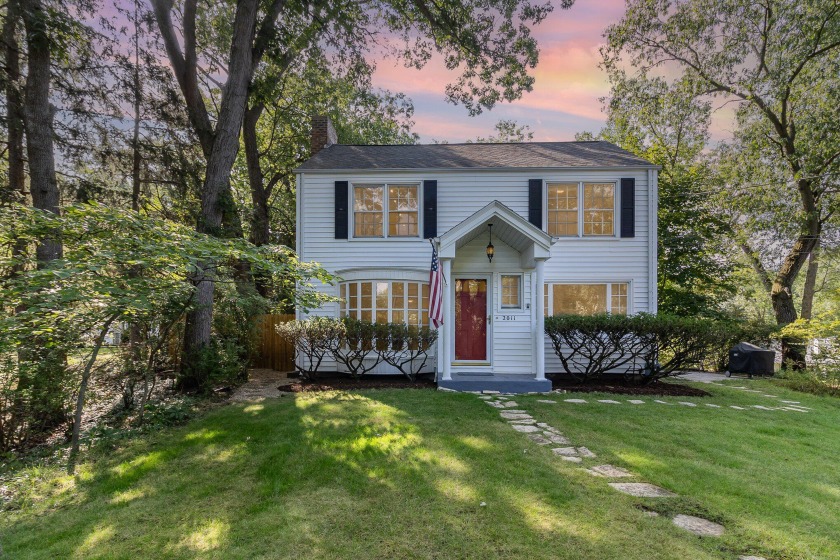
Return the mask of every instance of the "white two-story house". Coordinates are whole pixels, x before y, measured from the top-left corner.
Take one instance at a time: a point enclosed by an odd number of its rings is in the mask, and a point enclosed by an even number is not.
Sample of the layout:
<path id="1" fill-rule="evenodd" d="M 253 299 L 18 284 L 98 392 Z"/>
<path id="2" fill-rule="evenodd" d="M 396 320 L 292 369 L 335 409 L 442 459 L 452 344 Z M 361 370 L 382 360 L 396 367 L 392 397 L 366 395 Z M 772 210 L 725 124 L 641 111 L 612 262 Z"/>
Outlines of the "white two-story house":
<path id="1" fill-rule="evenodd" d="M 439 386 L 459 390 L 550 391 L 546 373 L 561 372 L 560 364 L 544 334 L 544 316 L 563 313 L 619 313 L 656 312 L 656 260 L 657 166 L 611 144 L 602 141 L 493 144 L 400 145 L 339 145 L 327 118 L 313 120 L 313 156 L 297 169 L 297 251 L 302 259 L 317 262 L 342 279 L 336 286 L 322 286 L 344 301 L 312 312 L 378 321 L 404 321 L 422 326 L 428 324 L 429 273 L 433 244 L 438 253 L 445 281 L 442 299 L 444 314 L 433 367 Z"/>

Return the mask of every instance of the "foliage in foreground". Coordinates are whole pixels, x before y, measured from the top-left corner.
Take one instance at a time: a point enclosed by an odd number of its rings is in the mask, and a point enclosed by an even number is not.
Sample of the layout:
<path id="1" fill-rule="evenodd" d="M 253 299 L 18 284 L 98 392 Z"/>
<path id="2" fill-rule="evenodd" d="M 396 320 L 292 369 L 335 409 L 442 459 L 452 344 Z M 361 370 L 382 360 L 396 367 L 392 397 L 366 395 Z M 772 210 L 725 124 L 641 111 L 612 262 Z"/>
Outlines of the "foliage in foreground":
<path id="1" fill-rule="evenodd" d="M 194 308 L 194 276 L 207 261 L 217 263 L 212 280 L 230 288 L 218 291 L 229 296 L 231 310 L 225 317 L 260 312 L 283 302 L 260 299 L 242 275 L 243 263 L 252 274 L 259 274 L 279 287 L 271 293 L 286 294 L 293 303 L 305 308 L 318 305 L 323 298 L 311 288 L 310 280 L 331 281 L 331 277 L 317 266 L 301 263 L 291 251 L 282 247 L 256 247 L 241 239 L 221 239 L 197 233 L 184 226 L 94 204 L 68 206 L 61 216 L 17 205 L 0 210 L 0 413 L 0 450 L 24 447 L 45 428 L 37 423 L 43 410 L 43 387 L 49 387 L 51 405 L 57 405 L 65 422 L 75 399 L 74 439 L 77 443 L 86 387 L 107 333 L 120 324 L 133 332 L 124 355 L 126 392 L 132 395 L 138 380 L 143 389 L 139 404 L 141 413 L 160 367 L 169 367 L 173 335 L 185 313 Z M 230 326 L 229 338 L 217 337 L 207 352 L 214 352 L 197 371 L 201 374 L 199 389 L 206 389 L 225 349 L 238 343 L 232 336 L 249 334 Z M 60 240 L 64 247 L 64 256 L 38 268 L 35 263 L 34 240 L 48 238 Z M 81 353 L 83 358 L 75 362 L 64 359 L 51 360 L 51 369 L 39 367 L 45 356 L 64 356 Z M 248 356 L 239 356 L 238 367 L 243 368 Z M 224 333 L 225 325 L 215 325 L 217 333 Z"/>
<path id="2" fill-rule="evenodd" d="M 437 339 L 438 330 L 399 323 L 374 323 L 347 317 L 340 319 L 325 317 L 313 317 L 302 321 L 294 321 L 277 326 L 278 333 L 296 346 L 296 368 L 305 378 L 314 379 L 321 367 L 324 358 L 330 356 L 346 372 L 353 377 L 361 377 L 383 362 L 395 368 L 412 381 L 424 369 L 430 357 L 430 351 Z"/>
<path id="3" fill-rule="evenodd" d="M 545 331 L 566 373 L 581 382 L 597 379 L 606 374 L 617 374 L 639 383 L 648 383 L 703 364 L 712 356 L 718 356 L 746 335 L 746 330 L 737 324 L 707 319 L 660 314 L 656 315 L 642 313 L 634 315 L 601 314 L 588 316 L 570 315 L 558 315 L 545 318 Z"/>

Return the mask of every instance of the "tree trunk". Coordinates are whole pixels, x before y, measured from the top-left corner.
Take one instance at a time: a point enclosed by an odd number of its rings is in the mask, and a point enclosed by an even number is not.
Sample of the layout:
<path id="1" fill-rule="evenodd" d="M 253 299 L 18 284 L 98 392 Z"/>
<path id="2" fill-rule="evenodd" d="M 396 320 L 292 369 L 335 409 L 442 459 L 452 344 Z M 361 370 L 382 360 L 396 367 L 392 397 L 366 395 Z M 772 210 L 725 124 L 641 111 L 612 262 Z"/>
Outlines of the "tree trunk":
<path id="1" fill-rule="evenodd" d="M 25 84 L 23 109 L 26 149 L 29 167 L 30 190 L 33 207 L 48 212 L 60 214 L 60 195 L 56 178 L 53 145 L 53 120 L 55 109 L 50 103 L 51 65 L 51 39 L 49 33 L 49 15 L 44 9 L 40 0 L 21 0 L 20 11 L 23 20 L 27 46 L 27 75 Z M 31 377 L 31 401 L 33 418 L 39 423 L 35 430 L 45 431 L 58 425 L 66 419 L 64 396 L 61 391 L 66 373 L 66 357 L 63 352 L 50 349 L 40 337 L 32 337 L 24 346 L 21 353 L 22 361 L 34 366 Z M 44 268 L 64 255 L 61 241 L 48 235 L 38 241 L 36 247 L 37 267 Z"/>
<path id="2" fill-rule="evenodd" d="M 812 249 L 809 257 L 804 286 L 803 291 L 800 315 L 802 319 L 810 320 L 812 318 L 813 306 L 813 302 L 816 290 L 816 285 L 819 266 L 819 256 L 820 244 L 818 239 Z"/>
<path id="3" fill-rule="evenodd" d="M 248 90 L 252 73 L 252 45 L 255 33 L 258 0 L 240 0 L 237 4 L 236 14 L 233 26 L 228 78 L 223 90 L 221 105 L 207 164 L 205 178 L 201 193 L 201 209 L 197 231 L 220 237 L 224 234 L 222 224 L 226 215 L 236 225 L 234 203 L 230 189 L 230 175 L 239 147 L 239 137 L 247 102 Z M 213 318 L 214 264 L 209 262 L 203 265 L 196 277 L 195 309 L 188 314 L 185 331 L 181 386 L 185 390 L 203 389 L 206 381 L 206 372 L 199 370 L 201 361 L 196 359 L 210 342 Z"/>
<path id="4" fill-rule="evenodd" d="M 97 358 L 100 349 L 111 325 L 119 315 L 113 315 L 105 322 L 96 339 L 90 356 L 83 371 L 76 404 L 71 442 L 71 448 L 68 461 L 68 474 L 74 474 L 79 448 L 79 444 L 81 423 L 87 388 L 91 372 Z"/>
<path id="5" fill-rule="evenodd" d="M 793 283 L 819 240 L 821 233 L 821 224 L 812 187 L 812 179 L 800 179 L 797 184 L 805 217 L 802 232 L 787 255 L 774 279 L 770 295 L 777 324 L 783 326 L 795 321 L 797 317 L 792 291 Z M 805 368 L 805 346 L 802 341 L 782 338 L 782 368 L 800 370 Z"/>
<path id="6" fill-rule="evenodd" d="M 43 8 L 40 0 L 23 0 L 22 4 L 28 49 L 28 72 L 26 80 L 24 109 L 27 151 L 29 163 L 31 197 L 35 208 L 58 214 L 60 210 L 60 196 L 56 178 L 53 145 L 53 120 L 55 109 L 50 103 L 51 59 L 48 15 Z M 36 253 L 39 267 L 43 267 L 51 261 L 63 257 L 62 244 L 56 239 L 43 239 L 38 242 Z"/>
<path id="7" fill-rule="evenodd" d="M 25 164 L 23 150 L 23 135 L 24 131 L 23 102 L 20 89 L 20 62 L 19 47 L 17 39 L 17 26 L 19 15 L 17 0 L 9 0 L 3 28 L 3 38 L 5 50 L 5 87 L 7 119 L 8 165 L 8 191 L 3 193 L 0 203 L 8 204 L 14 202 L 23 203 L 25 190 Z"/>
<path id="8" fill-rule="evenodd" d="M 270 189 L 265 186 L 264 175 L 259 161 L 260 157 L 257 139 L 257 125 L 264 108 L 264 104 L 260 103 L 248 109 L 245 115 L 243 126 L 243 137 L 252 204 L 250 242 L 257 246 L 262 246 L 269 243 L 270 235 L 270 226 L 269 205 Z M 258 293 L 264 297 L 269 296 L 269 286 L 265 278 L 255 275 L 255 285 Z"/>

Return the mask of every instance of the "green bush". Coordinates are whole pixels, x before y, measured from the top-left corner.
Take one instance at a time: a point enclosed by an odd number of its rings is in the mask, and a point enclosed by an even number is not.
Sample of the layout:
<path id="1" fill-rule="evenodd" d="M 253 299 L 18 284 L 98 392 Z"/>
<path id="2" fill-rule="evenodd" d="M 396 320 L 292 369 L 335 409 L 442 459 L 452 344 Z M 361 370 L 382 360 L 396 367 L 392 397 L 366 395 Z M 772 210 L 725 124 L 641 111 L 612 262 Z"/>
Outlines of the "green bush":
<path id="1" fill-rule="evenodd" d="M 346 334 L 344 322 L 333 318 L 316 316 L 305 320 L 296 320 L 276 326 L 277 333 L 293 343 L 295 348 L 295 365 L 299 373 L 306 378 L 312 380 L 316 375 L 324 358 L 331 353 L 331 349 L 336 347 L 339 340 L 343 340 Z"/>
<path id="2" fill-rule="evenodd" d="M 400 323 L 389 323 L 378 326 L 377 349 L 383 361 L 396 368 L 409 379 L 413 381 L 426 365 L 430 356 L 429 352 L 436 341 L 438 336 L 438 331 L 427 327 L 410 326 Z"/>
<path id="3" fill-rule="evenodd" d="M 377 349 L 376 345 L 379 328 L 376 324 L 349 317 L 345 317 L 340 320 L 343 326 L 342 336 L 333 339 L 330 351 L 334 359 L 345 367 L 346 371 L 351 377 L 358 378 L 371 371 L 382 361 L 381 354 Z"/>
<path id="4" fill-rule="evenodd" d="M 680 317 L 666 314 L 654 315 L 644 313 L 630 316 L 603 314 L 589 316 L 559 315 L 545 318 L 545 330 L 566 373 L 579 381 L 591 381 L 607 374 L 619 374 L 640 383 L 648 383 L 695 366 L 704 360 L 705 355 L 731 337 L 729 324 L 706 319 Z"/>

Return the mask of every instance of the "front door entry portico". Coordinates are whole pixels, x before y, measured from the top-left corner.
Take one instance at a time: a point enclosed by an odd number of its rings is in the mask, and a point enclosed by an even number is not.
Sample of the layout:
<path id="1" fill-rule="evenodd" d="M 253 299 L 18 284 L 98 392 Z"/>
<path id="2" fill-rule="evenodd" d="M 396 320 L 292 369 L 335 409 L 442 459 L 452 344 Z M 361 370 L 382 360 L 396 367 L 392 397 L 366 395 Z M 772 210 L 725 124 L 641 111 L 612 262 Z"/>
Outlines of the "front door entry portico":
<path id="1" fill-rule="evenodd" d="M 487 279 L 470 279 L 460 278 L 455 280 L 455 361 L 484 362 L 488 361 L 487 337 L 488 299 L 487 295 L 488 283 Z"/>

